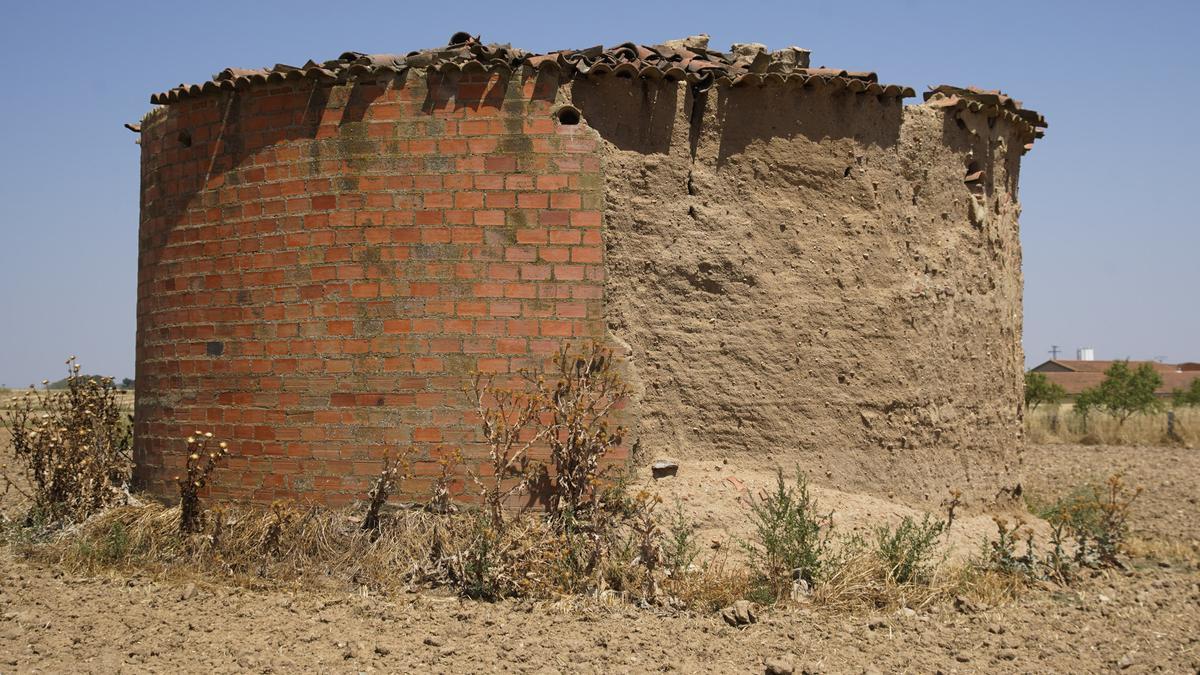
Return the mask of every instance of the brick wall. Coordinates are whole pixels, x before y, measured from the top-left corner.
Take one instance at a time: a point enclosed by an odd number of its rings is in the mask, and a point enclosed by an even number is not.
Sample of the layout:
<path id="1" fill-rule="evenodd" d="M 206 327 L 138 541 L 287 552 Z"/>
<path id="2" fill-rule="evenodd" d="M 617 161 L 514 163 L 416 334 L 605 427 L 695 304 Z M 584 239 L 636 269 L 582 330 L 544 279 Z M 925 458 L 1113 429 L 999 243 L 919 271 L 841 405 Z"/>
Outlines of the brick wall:
<path id="1" fill-rule="evenodd" d="M 595 133 L 585 126 L 560 125 L 554 114 L 559 88 L 556 75 L 414 74 L 380 83 L 329 84 L 310 80 L 191 98 L 150 114 L 143 127 L 137 355 L 136 450 L 139 477 L 149 490 L 168 495 L 183 459 L 184 437 L 200 428 L 228 441 L 234 453 L 213 486 L 214 495 L 259 500 L 314 496 L 336 505 L 362 496 L 385 451 L 413 447 L 418 461 L 406 492 L 424 494 L 442 453 L 463 447 L 469 464 L 481 464 L 477 419 L 463 391 L 475 370 L 503 377 L 545 360 L 564 339 L 603 335 L 602 177 Z"/>

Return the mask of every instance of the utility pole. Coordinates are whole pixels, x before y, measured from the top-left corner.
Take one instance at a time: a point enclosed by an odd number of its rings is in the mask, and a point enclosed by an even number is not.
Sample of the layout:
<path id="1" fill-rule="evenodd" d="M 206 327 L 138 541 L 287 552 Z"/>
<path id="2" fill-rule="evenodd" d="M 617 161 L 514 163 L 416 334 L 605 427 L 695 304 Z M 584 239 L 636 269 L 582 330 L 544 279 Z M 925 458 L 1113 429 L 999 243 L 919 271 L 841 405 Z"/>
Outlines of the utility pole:
<path id="1" fill-rule="evenodd" d="M 1057 357 L 1060 350 L 1060 345 L 1053 345 L 1049 351 L 1053 360 L 1057 360 Z"/>

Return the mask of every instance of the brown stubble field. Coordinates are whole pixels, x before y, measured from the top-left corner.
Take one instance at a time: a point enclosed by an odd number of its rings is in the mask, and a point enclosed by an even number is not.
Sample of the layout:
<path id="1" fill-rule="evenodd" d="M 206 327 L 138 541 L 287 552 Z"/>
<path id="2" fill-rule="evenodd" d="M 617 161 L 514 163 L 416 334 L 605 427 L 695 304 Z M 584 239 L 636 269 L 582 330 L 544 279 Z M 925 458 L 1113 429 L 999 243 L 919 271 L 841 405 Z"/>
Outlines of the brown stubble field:
<path id="1" fill-rule="evenodd" d="M 215 577 L 181 574 L 159 577 L 138 571 L 111 572 L 92 577 L 67 574 L 51 563 L 31 561 L 11 552 L 0 553 L 0 671 L 5 672 L 454 672 L 764 672 L 769 663 L 785 672 L 1074 672 L 1196 672 L 1200 665 L 1200 511 L 1193 479 L 1200 474 L 1200 452 L 1180 447 L 1127 446 L 1031 445 L 1025 453 L 1023 490 L 1031 501 L 1050 499 L 1086 481 L 1121 471 L 1130 484 L 1144 487 L 1131 512 L 1134 556 L 1128 569 L 1096 571 L 1069 588 L 1034 584 L 1015 601 L 993 607 L 943 602 L 914 611 L 837 611 L 802 605 L 763 611 L 757 623 L 739 630 L 726 625 L 718 615 L 669 611 L 594 600 L 476 602 L 428 589 L 387 595 L 334 585 L 253 590 Z M 680 478 L 702 468 L 683 465 Z"/>

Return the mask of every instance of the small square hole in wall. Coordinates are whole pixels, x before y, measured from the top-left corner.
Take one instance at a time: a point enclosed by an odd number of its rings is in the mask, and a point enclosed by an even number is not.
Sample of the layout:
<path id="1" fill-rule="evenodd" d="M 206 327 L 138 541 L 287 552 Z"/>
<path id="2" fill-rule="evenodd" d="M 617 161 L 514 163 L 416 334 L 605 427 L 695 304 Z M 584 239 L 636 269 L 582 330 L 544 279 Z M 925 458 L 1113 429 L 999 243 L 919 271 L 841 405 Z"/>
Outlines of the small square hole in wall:
<path id="1" fill-rule="evenodd" d="M 223 342 L 217 341 L 209 341 L 206 345 L 206 353 L 210 356 L 221 356 L 224 350 L 224 346 Z"/>

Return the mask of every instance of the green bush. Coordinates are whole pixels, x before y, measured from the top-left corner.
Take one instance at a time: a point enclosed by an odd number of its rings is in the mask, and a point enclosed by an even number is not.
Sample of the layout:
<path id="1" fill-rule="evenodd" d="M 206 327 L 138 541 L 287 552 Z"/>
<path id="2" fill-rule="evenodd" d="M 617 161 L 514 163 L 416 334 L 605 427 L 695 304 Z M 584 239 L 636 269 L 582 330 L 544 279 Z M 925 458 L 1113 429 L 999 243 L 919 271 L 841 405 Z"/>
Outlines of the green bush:
<path id="1" fill-rule="evenodd" d="M 677 576 L 688 571 L 695 561 L 699 553 L 699 549 L 696 540 L 696 526 L 686 515 L 683 510 L 682 503 L 677 501 L 667 528 L 666 536 L 662 545 L 666 568 L 673 576 Z"/>
<path id="2" fill-rule="evenodd" d="M 1178 389 L 1173 392 L 1173 402 L 1175 406 L 1182 407 L 1200 407 L 1200 377 L 1192 381 L 1187 389 Z"/>
<path id="3" fill-rule="evenodd" d="M 1131 505 L 1141 493 L 1141 489 L 1128 489 L 1120 473 L 1110 477 L 1103 485 L 1089 484 L 1079 487 L 1047 506 L 1036 509 L 1036 513 L 1056 528 L 1056 535 L 1063 532 L 1075 542 L 1074 558 L 1076 563 L 1086 565 L 1116 565 L 1118 554 L 1128 534 L 1127 518 Z"/>
<path id="4" fill-rule="evenodd" d="M 927 513 L 920 523 L 907 515 L 894 530 L 885 524 L 876 529 L 876 554 L 885 567 L 889 580 L 899 584 L 928 582 L 937 563 L 934 558 L 939 536 L 946 530 L 946 522 L 941 520 L 933 520 Z"/>
<path id="5" fill-rule="evenodd" d="M 795 576 L 812 584 L 819 578 L 830 549 L 830 537 L 832 526 L 832 514 L 818 514 L 816 500 L 810 495 L 805 475 L 797 469 L 797 477 L 794 487 L 787 486 L 782 469 L 777 469 L 777 482 L 774 492 L 764 493 L 751 503 L 751 518 L 757 541 L 745 547 L 756 572 L 779 592 L 787 586 Z"/>

